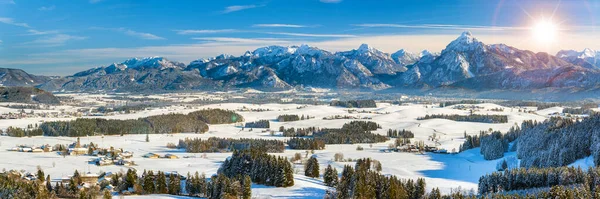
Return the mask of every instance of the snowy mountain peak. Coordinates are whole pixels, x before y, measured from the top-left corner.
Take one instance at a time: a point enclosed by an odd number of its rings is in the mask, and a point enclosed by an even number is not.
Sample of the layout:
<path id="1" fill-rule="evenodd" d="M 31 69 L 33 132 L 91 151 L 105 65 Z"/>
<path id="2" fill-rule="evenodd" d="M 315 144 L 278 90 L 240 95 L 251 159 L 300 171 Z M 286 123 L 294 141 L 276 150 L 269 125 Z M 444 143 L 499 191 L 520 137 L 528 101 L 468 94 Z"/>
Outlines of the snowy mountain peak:
<path id="1" fill-rule="evenodd" d="M 483 43 L 479 42 L 469 31 L 465 31 L 456 39 L 449 44 L 448 45 L 442 52 L 442 55 L 444 52 L 451 51 L 464 52 L 468 51 L 472 51 L 481 47 L 483 47 Z"/>
<path id="2" fill-rule="evenodd" d="M 472 38 L 472 33 L 469 31 L 464 31 L 459 38 L 464 38 L 462 37 L 467 38 Z"/>
<path id="3" fill-rule="evenodd" d="M 361 44 L 357 50 L 358 52 L 363 53 L 371 51 L 371 49 L 368 44 L 363 44 L 365 43 Z"/>
<path id="4" fill-rule="evenodd" d="M 419 55 L 420 58 L 428 56 L 432 56 L 433 55 L 430 51 L 426 50 L 423 50 Z"/>
<path id="5" fill-rule="evenodd" d="M 299 48 L 298 46 L 294 54 L 301 55 L 311 55 L 309 56 L 321 55 L 327 52 L 315 47 L 312 47 L 305 44 L 302 44 Z"/>
<path id="6" fill-rule="evenodd" d="M 135 69 L 144 68 L 156 68 L 161 70 L 169 68 L 176 68 L 181 69 L 185 68 L 185 64 L 178 62 L 176 62 L 170 61 L 162 57 L 154 56 L 155 57 L 135 58 L 129 59 L 122 63 L 123 67 L 131 68 Z"/>
<path id="7" fill-rule="evenodd" d="M 595 57 L 597 54 L 597 52 L 596 51 L 589 48 L 585 48 L 582 53 L 581 52 L 580 58 Z"/>
<path id="8" fill-rule="evenodd" d="M 395 55 L 402 56 L 406 54 L 408 52 L 406 50 L 402 49 L 399 50 L 392 54 Z"/>
<path id="9" fill-rule="evenodd" d="M 293 47 L 275 46 L 268 46 L 266 47 L 262 47 L 257 49 L 252 52 L 252 55 L 257 57 L 272 56 L 281 56 L 295 53 L 297 49 L 297 47 Z"/>

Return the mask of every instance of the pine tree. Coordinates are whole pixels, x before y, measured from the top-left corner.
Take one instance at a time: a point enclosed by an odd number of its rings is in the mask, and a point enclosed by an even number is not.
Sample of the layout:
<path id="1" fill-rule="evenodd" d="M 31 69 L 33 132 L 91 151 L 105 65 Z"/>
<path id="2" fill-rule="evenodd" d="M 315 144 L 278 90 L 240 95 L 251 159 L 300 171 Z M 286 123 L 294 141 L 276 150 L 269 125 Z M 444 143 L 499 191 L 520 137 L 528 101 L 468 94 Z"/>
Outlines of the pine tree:
<path id="1" fill-rule="evenodd" d="M 53 190 L 53 188 L 50 181 L 51 181 L 50 175 L 47 175 L 46 180 L 46 188 L 48 192 L 52 192 Z"/>
<path id="2" fill-rule="evenodd" d="M 151 194 L 155 193 L 155 189 L 154 179 L 154 175 L 152 170 L 150 170 L 147 174 L 143 176 L 143 189 L 146 194 Z"/>
<path id="3" fill-rule="evenodd" d="M 168 192 L 166 181 L 166 177 L 164 173 L 159 171 L 158 174 L 158 176 L 156 184 L 157 185 L 156 187 L 157 193 L 162 194 L 167 194 Z"/>
<path id="4" fill-rule="evenodd" d="M 36 176 L 37 178 L 40 182 L 44 182 L 45 180 L 45 175 L 42 169 L 40 168 L 38 168 Z"/>
<path id="5" fill-rule="evenodd" d="M 251 184 L 252 184 L 250 176 L 246 175 L 245 174 L 243 181 L 243 193 L 242 198 L 245 199 L 250 199 L 251 197 Z"/>
<path id="6" fill-rule="evenodd" d="M 319 166 L 318 161 L 314 156 L 310 158 L 309 159 L 305 167 L 305 176 L 311 177 L 314 178 L 318 178 L 319 176 Z"/>
<path id="7" fill-rule="evenodd" d="M 169 176 L 168 193 L 172 195 L 179 195 L 180 191 L 180 180 L 178 176 L 174 174 L 170 174 Z"/>
<path id="8" fill-rule="evenodd" d="M 199 176 L 201 177 L 197 177 L 198 181 L 198 191 L 201 196 L 206 196 L 208 195 L 207 186 L 206 177 L 205 173 L 203 173 Z M 196 174 L 194 175 L 197 175 L 197 171 Z"/>
<path id="9" fill-rule="evenodd" d="M 441 194 L 438 188 L 433 188 L 429 194 L 427 198 L 428 199 L 439 199 L 443 198 L 441 196 Z"/>

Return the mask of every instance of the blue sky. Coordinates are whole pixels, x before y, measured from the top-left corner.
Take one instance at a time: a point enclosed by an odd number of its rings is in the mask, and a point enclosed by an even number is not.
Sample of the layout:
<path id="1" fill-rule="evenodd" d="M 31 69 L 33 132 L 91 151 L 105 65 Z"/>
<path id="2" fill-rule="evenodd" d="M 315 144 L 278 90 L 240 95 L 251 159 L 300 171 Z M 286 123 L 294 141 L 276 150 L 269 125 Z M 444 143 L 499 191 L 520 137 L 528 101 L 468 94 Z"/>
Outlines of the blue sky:
<path id="1" fill-rule="evenodd" d="M 505 43 L 519 48 L 554 53 L 561 49 L 574 49 L 581 50 L 586 47 L 600 50 L 600 38 L 596 29 L 600 15 L 600 0 L 547 0 L 543 1 L 501 0 L 426 0 L 413 1 L 393 0 L 266 0 L 260 1 L 226 0 L 215 1 L 203 0 L 158 0 L 138 1 L 116 0 L 0 0 L 0 67 L 20 68 L 35 74 L 67 75 L 75 72 L 124 60 L 131 57 L 160 56 L 186 63 L 196 59 L 213 56 L 223 53 L 239 55 L 245 51 L 268 45 L 294 45 L 307 44 L 331 51 L 351 50 L 364 42 L 389 54 L 401 49 L 417 52 L 422 50 L 439 51 L 462 32 L 468 30 L 485 43 Z M 551 42 L 539 43 L 530 29 L 542 19 L 551 20 L 557 27 L 557 37 Z"/>

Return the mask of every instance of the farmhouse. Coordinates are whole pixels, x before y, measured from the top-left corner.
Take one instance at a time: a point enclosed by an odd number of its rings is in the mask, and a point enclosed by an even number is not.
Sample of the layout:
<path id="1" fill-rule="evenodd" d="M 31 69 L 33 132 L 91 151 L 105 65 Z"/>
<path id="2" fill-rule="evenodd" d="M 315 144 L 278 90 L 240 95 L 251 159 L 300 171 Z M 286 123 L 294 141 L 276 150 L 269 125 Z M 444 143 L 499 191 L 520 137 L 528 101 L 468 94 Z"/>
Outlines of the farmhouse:
<path id="1" fill-rule="evenodd" d="M 142 156 L 145 158 L 147 158 L 156 159 L 161 157 L 157 154 L 153 153 L 149 153 Z"/>

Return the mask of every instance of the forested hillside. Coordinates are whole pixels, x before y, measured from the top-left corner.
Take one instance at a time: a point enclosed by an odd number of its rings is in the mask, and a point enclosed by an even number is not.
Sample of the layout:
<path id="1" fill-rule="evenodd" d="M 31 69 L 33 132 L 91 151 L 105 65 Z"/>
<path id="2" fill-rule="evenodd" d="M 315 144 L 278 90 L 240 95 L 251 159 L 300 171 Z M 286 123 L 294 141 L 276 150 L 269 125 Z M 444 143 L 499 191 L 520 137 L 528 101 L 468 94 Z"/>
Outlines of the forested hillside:
<path id="1" fill-rule="evenodd" d="M 106 135 L 131 134 L 139 134 L 152 133 L 156 134 L 169 133 L 181 133 L 185 132 L 202 133 L 208 131 L 208 124 L 214 124 L 233 123 L 243 121 L 243 117 L 235 112 L 221 109 L 207 109 L 199 111 L 193 112 L 187 114 L 171 114 L 152 116 L 144 118 L 125 120 L 106 119 L 94 118 L 81 118 L 71 121 L 65 121 L 45 122 L 40 125 L 44 135 L 49 136 L 65 136 L 76 137 L 101 134 Z"/>

